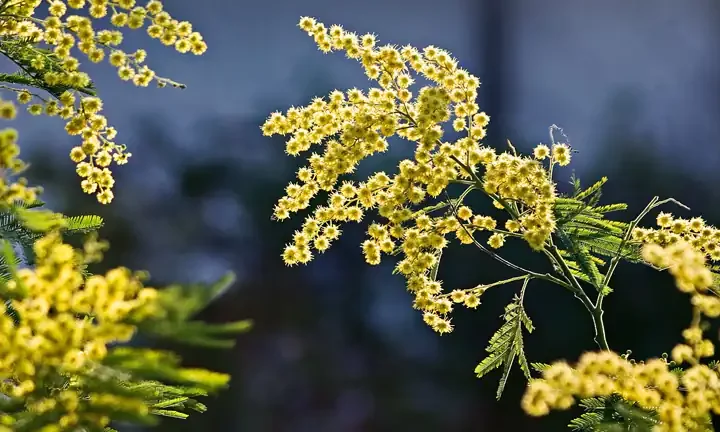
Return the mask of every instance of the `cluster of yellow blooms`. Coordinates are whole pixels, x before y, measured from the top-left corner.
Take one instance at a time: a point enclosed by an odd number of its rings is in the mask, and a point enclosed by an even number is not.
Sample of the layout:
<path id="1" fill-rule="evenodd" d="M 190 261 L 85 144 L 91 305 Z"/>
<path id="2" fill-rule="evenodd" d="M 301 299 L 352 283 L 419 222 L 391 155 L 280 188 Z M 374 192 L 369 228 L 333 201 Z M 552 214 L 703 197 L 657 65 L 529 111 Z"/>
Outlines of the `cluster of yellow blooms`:
<path id="1" fill-rule="evenodd" d="M 82 188 L 87 193 L 95 193 L 100 203 L 108 203 L 114 198 L 111 190 L 114 181 L 108 167 L 111 163 L 124 164 L 130 155 L 125 146 L 114 142 L 116 130 L 108 124 L 106 117 L 101 114 L 102 102 L 98 97 L 81 95 L 91 83 L 89 76 L 79 68 L 80 62 L 72 53 L 74 47 L 95 64 L 107 58 L 110 64 L 118 68 L 119 77 L 138 86 L 147 86 L 154 80 L 160 86 L 180 84 L 166 78 L 159 77 L 145 64 L 146 52 L 141 49 L 129 54 L 119 48 L 124 37 L 120 30 L 96 30 L 91 19 L 101 19 L 111 12 L 110 23 L 117 28 L 139 29 L 147 25 L 147 34 L 167 45 L 173 45 L 178 52 L 202 54 L 207 48 L 202 36 L 193 30 L 190 22 L 174 20 L 164 9 L 160 0 L 150 0 L 144 7 L 136 5 L 136 0 L 27 0 L 5 4 L 0 12 L 0 34 L 15 51 L 46 44 L 52 51 L 36 48 L 22 54 L 35 77 L 50 87 L 70 87 L 58 96 L 58 100 L 47 100 L 24 89 L 9 88 L 18 93 L 17 100 L 25 105 L 35 98 L 43 102 L 29 105 L 28 110 L 33 115 L 45 114 L 65 119 L 67 134 L 82 136 L 83 144 L 72 149 L 70 156 L 78 164 L 77 173 L 83 177 Z M 37 18 L 39 5 L 47 5 L 48 18 Z M 87 8 L 90 17 L 66 14 L 71 10 L 81 10 Z"/>
<path id="2" fill-rule="evenodd" d="M 445 292 L 437 277 L 438 263 L 448 243 L 447 234 L 452 234 L 462 243 L 485 248 L 474 238 L 474 232 L 487 231 L 490 248 L 502 248 L 507 236 L 522 238 L 535 250 L 543 249 L 556 227 L 553 211 L 556 192 L 552 177 L 553 165 L 567 166 L 571 161 L 571 148 L 563 142 L 536 146 L 531 157 L 519 156 L 516 151 L 500 153 L 481 144 L 490 118 L 475 103 L 480 80 L 461 68 L 449 52 L 430 46 L 422 50 L 409 46 L 378 46 L 372 33 L 359 36 L 336 25 L 328 27 L 310 17 L 302 17 L 298 26 L 312 37 L 322 52 L 340 50 L 361 63 L 368 77 L 379 84 L 378 88 L 331 92 L 327 98 L 316 98 L 306 107 L 292 107 L 285 113 L 273 112 L 262 126 L 263 135 L 287 135 L 286 152 L 294 157 L 311 150 L 307 165 L 297 171 L 297 182 L 290 183 L 274 209 L 274 218 L 281 220 L 310 207 L 310 201 L 323 191 L 328 193 L 327 204 L 315 207 L 282 253 L 287 265 L 310 262 L 314 251 L 325 252 L 341 234 L 340 223 L 363 220 L 365 213 L 375 209 L 385 221 L 370 224 L 362 249 L 368 264 L 379 265 L 383 253 L 402 257 L 394 269 L 406 278 L 408 290 L 415 295 L 414 307 L 422 312 L 424 321 L 440 334 L 452 331 L 450 314 L 457 303 L 475 309 L 486 289 L 526 276 L 463 290 Z M 665 358 L 636 363 L 610 351 L 584 354 L 575 367 L 558 361 L 543 372 L 542 379 L 532 380 L 521 403 L 530 415 L 545 415 L 552 409 L 567 409 L 579 398 L 617 394 L 643 408 L 656 411 L 659 421 L 656 431 L 700 431 L 709 413 L 720 414 L 720 375 L 700 360 L 714 355 L 714 345 L 702 336 L 701 317 L 720 317 L 720 298 L 706 294 L 714 280 L 705 260 L 720 261 L 720 230 L 707 226 L 701 218 L 682 220 L 662 212 L 658 217 L 659 230 L 637 228 L 632 232 L 633 240 L 645 245 L 642 255 L 649 264 L 670 270 L 680 291 L 691 294 L 696 318 L 683 335 L 685 342 L 672 349 L 674 362 L 690 366 L 680 374 L 671 371 Z M 340 178 L 353 173 L 361 160 L 388 149 L 388 138 L 395 135 L 414 144 L 414 158 L 402 160 L 394 177 L 379 171 L 360 183 Z M 506 210 L 510 217 L 501 230 L 495 217 L 476 214 L 462 202 L 468 191 L 482 190 L 498 208 Z M 458 199 L 437 199 L 452 183 L 470 186 Z M 443 140 L 445 122 L 466 136 L 450 142 Z M 416 78 L 429 82 L 414 94 L 411 88 Z"/>
<path id="3" fill-rule="evenodd" d="M 703 315 L 712 318 L 720 317 L 720 301 L 718 297 L 703 294 L 712 285 L 712 274 L 705 264 L 706 252 L 701 244 L 689 243 L 690 238 L 701 238 L 691 233 L 704 233 L 711 238 L 716 230 L 704 227 L 700 217 L 689 222 L 680 220 L 675 231 L 669 234 L 662 231 L 638 230 L 635 235 L 646 240 L 657 239 L 659 235 L 677 235 L 664 246 L 650 242 L 643 249 L 643 258 L 649 263 L 669 270 L 681 291 L 691 294 L 695 313 L 693 324 L 682 333 L 685 342 L 674 347 L 670 355 L 677 364 L 687 363 L 690 367 L 678 374 L 669 370 L 666 359 L 652 359 L 643 363 L 633 363 L 613 352 L 585 353 L 574 368 L 563 362 L 557 362 L 543 372 L 542 379 L 531 381 L 522 401 L 523 410 L 532 415 L 543 416 L 553 409 L 566 409 L 574 404 L 575 397 L 582 398 L 617 394 L 645 409 L 655 411 L 660 422 L 654 430 L 660 432 L 705 431 L 709 413 L 720 414 L 720 375 L 718 370 L 701 363 L 701 359 L 713 356 L 716 349 L 710 340 L 704 339 L 700 320 Z M 675 226 L 671 216 L 661 212 L 657 222 L 664 228 Z"/>
<path id="4" fill-rule="evenodd" d="M 447 314 L 452 310 L 452 301 L 442 292 L 441 283 L 430 275 L 447 243 L 446 235 L 452 233 L 464 244 L 474 243 L 473 232 L 485 230 L 492 232 L 487 243 L 494 248 L 502 247 L 507 235 L 522 237 L 535 249 L 540 249 L 556 227 L 552 212 L 555 189 L 548 171 L 539 161 L 548 158 L 551 164 L 567 165 L 570 161 L 570 149 L 566 144 L 540 145 L 535 150 L 535 160 L 508 153 L 497 154 L 495 150 L 481 145 L 490 118 L 475 103 L 480 80 L 458 66 L 456 61 L 447 51 L 431 46 L 421 51 L 413 47 L 378 46 L 372 33 L 359 36 L 336 25 L 327 28 L 312 18 L 303 17 L 298 26 L 312 36 L 322 52 L 344 50 L 348 58 L 360 61 L 368 77 L 381 85 L 366 92 L 356 89 L 331 92 L 327 99 L 315 98 L 309 106 L 272 113 L 262 127 L 264 135 L 291 135 L 286 142 L 286 152 L 294 157 L 317 146 L 322 149 L 309 155 L 308 164 L 297 172 L 298 183 L 290 183 L 274 210 L 274 217 L 281 220 L 310 206 L 310 202 L 321 190 L 328 192 L 327 205 L 317 206 L 294 236 L 294 242 L 284 248 L 283 259 L 289 265 L 310 262 L 314 250 L 323 253 L 340 234 L 338 223 L 362 220 L 367 211 L 374 209 L 388 222 L 371 224 L 362 247 L 367 263 L 380 264 L 382 254 L 402 253 L 405 257 L 397 265 L 397 271 L 407 277 L 408 289 L 416 294 L 415 307 L 425 312 L 425 321 L 441 334 L 452 330 Z M 496 229 L 497 222 L 490 216 L 473 215 L 469 207 L 457 205 L 452 214 L 431 217 L 429 208 L 413 208 L 443 193 L 451 183 L 472 183 L 490 195 L 498 209 L 508 202 L 518 213 L 506 223 L 507 232 Z M 339 181 L 341 176 L 353 173 L 360 161 L 388 148 L 387 138 L 395 135 L 415 144 L 414 158 L 401 160 L 398 174 L 392 177 L 383 172 L 375 173 L 363 182 Z M 479 304 L 477 289 L 453 292 L 452 300 L 474 308 Z M 453 142 L 442 141 L 444 130 L 442 124 L 449 121 L 456 132 L 464 132 L 468 135 Z M 423 87 L 414 95 L 410 88 L 415 82 L 414 74 L 432 84 Z M 481 179 L 475 173 L 484 169 Z"/>
<path id="5" fill-rule="evenodd" d="M 26 179 L 21 177 L 12 183 L 10 177 L 19 174 L 25 168 L 25 164 L 21 160 L 17 159 L 20 151 L 19 147 L 17 143 L 18 134 L 16 130 L 11 128 L 0 130 L 0 172 L 0 204 L 5 205 L 9 205 L 15 202 L 20 201 L 29 203 L 35 201 L 38 194 L 41 191 L 39 187 L 28 187 Z"/>
<path id="6" fill-rule="evenodd" d="M 128 341 L 136 330 L 135 326 L 123 323 L 128 317 L 139 320 L 154 314 L 157 291 L 142 285 L 143 275 L 121 267 L 110 270 L 104 275 L 95 275 L 84 278 L 81 265 L 100 259 L 106 244 L 92 239 L 85 243 L 83 250 L 77 250 L 62 241 L 58 233 L 49 233 L 33 244 L 37 260 L 35 269 L 23 268 L 5 286 L 6 293 L 17 294 L 9 303 L 19 320 L 16 324 L 3 303 L 0 307 L 0 374 L 3 380 L 2 389 L 4 393 L 27 398 L 30 409 L 41 412 L 53 409 L 61 404 L 68 412 L 60 421 L 60 426 L 66 428 L 78 423 L 79 415 L 76 411 L 81 402 L 79 394 L 70 388 L 52 395 L 34 394 L 37 382 L 51 372 L 75 373 L 103 359 L 107 352 L 108 344 Z M 110 420 L 105 417 L 89 418 L 83 413 L 83 421 L 96 421 L 98 425 L 105 426 Z M 100 403 L 113 395 L 95 395 L 89 403 Z M 137 409 L 148 410 L 141 402 Z"/>
<path id="7" fill-rule="evenodd" d="M 9 205 L 17 201 L 29 203 L 35 201 L 42 189 L 38 187 L 27 187 L 27 179 L 20 177 L 13 182 L 10 178 L 23 172 L 26 167 L 25 163 L 18 158 L 20 149 L 17 143 L 18 137 L 18 132 L 14 129 L 10 128 L 0 129 L 0 205 Z M 0 99 L 0 119 L 13 119 L 16 115 L 16 108 L 13 102 Z"/>
<path id="8" fill-rule="evenodd" d="M 689 243 L 683 240 L 679 240 L 664 247 L 654 243 L 647 244 L 643 248 L 643 258 L 649 263 L 661 268 L 667 268 L 670 273 L 674 276 L 677 287 L 684 292 L 694 294 L 699 290 L 705 290 L 713 284 L 712 272 L 705 265 L 705 257 L 703 253 L 697 250 Z"/>
<path id="9" fill-rule="evenodd" d="M 705 431 L 704 424 L 710 411 L 720 414 L 720 382 L 717 372 L 702 364 L 695 364 L 679 376 L 670 370 L 666 359 L 653 359 L 643 363 L 633 363 L 612 351 L 585 353 L 574 368 L 564 362 L 556 362 L 543 372 L 543 378 L 531 381 L 522 400 L 522 407 L 528 414 L 536 416 L 546 415 L 552 409 L 566 409 L 574 405 L 575 397 L 584 398 L 617 394 L 647 410 L 656 410 L 660 423 L 653 429 L 658 432 Z"/>
<path id="10" fill-rule="evenodd" d="M 555 186 L 549 177 L 547 172 L 540 162 L 527 158 L 522 158 L 505 153 L 486 165 L 486 172 L 484 178 L 484 188 L 486 192 L 498 195 L 501 199 L 515 203 L 521 206 L 520 210 L 519 225 L 511 224 L 505 227 L 512 232 L 522 230 L 524 238 L 533 249 L 541 249 L 555 228 L 555 224 L 553 212 L 553 202 L 556 196 L 555 191 Z M 569 154 L 568 147 L 564 144 L 554 145 L 553 151 L 555 155 L 566 155 L 566 159 L 561 159 L 563 165 L 569 163 Z M 543 159 L 548 156 L 540 150 L 548 146 L 541 145 L 535 148 L 536 158 Z"/>
<path id="11" fill-rule="evenodd" d="M 644 243 L 643 256 L 646 261 L 660 268 L 666 268 L 674 276 L 677 286 L 681 291 L 691 294 L 691 302 L 695 307 L 700 309 L 704 315 L 713 318 L 720 316 L 720 298 L 714 294 L 710 295 L 706 294 L 707 289 L 713 284 L 713 275 L 706 265 L 706 261 L 720 261 L 720 230 L 711 225 L 707 225 L 701 217 L 696 217 L 689 220 L 673 217 L 671 213 L 661 212 L 657 217 L 657 222 L 659 229 L 638 228 L 633 231 L 633 238 L 637 241 Z"/>
<path id="12" fill-rule="evenodd" d="M 720 261 L 720 230 L 711 225 L 707 225 L 701 217 L 697 217 L 689 219 L 675 218 L 672 214 L 664 212 L 660 212 L 657 217 L 657 221 L 658 229 L 642 228 L 636 228 L 633 232 L 633 239 L 639 242 L 657 244 L 661 246 L 669 245 L 677 242 L 683 240 L 687 242 L 696 250 L 702 252 L 704 256 L 712 261 Z"/>
<path id="13" fill-rule="evenodd" d="M 649 263 L 662 268 L 666 268 L 674 277 L 678 289 L 691 295 L 691 302 L 695 311 L 695 319 L 691 328 L 686 330 L 683 335 L 689 345 L 678 345 L 673 352 L 675 357 L 678 361 L 691 360 L 693 352 L 697 357 L 706 357 L 714 354 L 714 348 L 710 340 L 702 340 L 702 332 L 699 326 L 699 320 L 702 315 L 712 318 L 720 317 L 720 298 L 715 294 L 707 294 L 713 283 L 713 273 L 706 267 L 704 253 L 696 249 L 688 241 L 681 240 L 664 247 L 652 243 L 644 246 L 643 251 L 643 258 Z"/>

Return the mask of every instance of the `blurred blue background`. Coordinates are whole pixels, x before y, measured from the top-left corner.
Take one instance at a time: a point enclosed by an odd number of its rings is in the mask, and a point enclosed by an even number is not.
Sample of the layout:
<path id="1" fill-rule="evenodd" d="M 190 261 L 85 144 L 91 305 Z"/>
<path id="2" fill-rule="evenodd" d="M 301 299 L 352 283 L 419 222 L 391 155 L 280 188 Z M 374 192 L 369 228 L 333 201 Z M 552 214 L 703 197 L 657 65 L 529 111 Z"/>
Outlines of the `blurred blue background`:
<path id="1" fill-rule="evenodd" d="M 548 126 L 561 125 L 578 153 L 571 167 L 587 185 L 608 174 L 605 202 L 629 202 L 629 220 L 655 195 L 677 197 L 694 210 L 714 224 L 720 221 L 718 205 L 720 110 L 720 3 L 715 1 L 621 0 L 402 0 L 328 1 L 173 0 L 165 4 L 174 17 L 191 20 L 210 46 L 204 57 L 182 56 L 137 32 L 126 34 L 126 48 L 148 48 L 149 62 L 158 73 L 189 85 L 186 90 L 138 88 L 119 80 L 109 65 L 90 65 L 110 119 L 133 154 L 129 164 L 116 169 L 116 200 L 108 207 L 81 193 L 68 153 L 73 144 L 58 119 L 18 119 L 25 158 L 31 162 L 30 179 L 45 186 L 52 209 L 70 214 L 99 213 L 108 223 L 101 233 L 113 245 L 104 265 L 148 269 L 157 285 L 211 280 L 232 269 L 240 277 L 230 293 L 203 312 L 203 319 L 218 321 L 252 318 L 256 327 L 231 351 L 181 349 L 187 362 L 233 373 L 231 389 L 208 401 L 209 412 L 186 421 L 166 421 L 159 430 L 263 432 L 561 430 L 579 411 L 530 420 L 518 408 L 525 381 L 515 370 L 502 401 L 494 401 L 498 372 L 478 381 L 472 373 L 517 286 L 488 291 L 479 309 L 455 313 L 456 332 L 441 338 L 421 322 L 400 277 L 391 276 L 391 265 L 365 266 L 360 249 L 364 225 L 347 228 L 340 242 L 306 267 L 285 268 L 279 255 L 302 218 L 280 223 L 270 221 L 272 207 L 300 162 L 284 155 L 282 140 L 264 138 L 258 128 L 269 112 L 303 104 L 334 89 L 370 86 L 359 65 L 340 54 L 323 55 L 296 25 L 300 15 L 314 16 L 326 24 L 340 23 L 351 31 L 377 33 L 381 43 L 435 45 L 449 50 L 481 81 L 480 106 L 492 117 L 487 143 L 500 148 L 507 137 L 523 151 L 548 140 Z M 668 276 L 621 265 L 616 277 L 615 292 L 605 301 L 610 346 L 621 353 L 631 347 L 636 358 L 654 357 L 672 348 L 690 317 L 689 302 L 675 290 Z M 583 350 L 593 349 L 591 321 L 577 301 L 559 288 L 538 283 L 527 292 L 527 308 L 538 329 L 526 340 L 529 361 L 548 362 L 558 358 L 576 359 Z M 463 287 L 513 276 L 475 249 L 453 247 L 439 276 L 451 287 Z M 509 247 L 508 255 L 540 269 L 544 263 L 524 247 Z M 390 171 L 398 160 L 393 152 L 371 163 Z M 560 169 L 557 179 L 570 179 L 571 168 Z"/>

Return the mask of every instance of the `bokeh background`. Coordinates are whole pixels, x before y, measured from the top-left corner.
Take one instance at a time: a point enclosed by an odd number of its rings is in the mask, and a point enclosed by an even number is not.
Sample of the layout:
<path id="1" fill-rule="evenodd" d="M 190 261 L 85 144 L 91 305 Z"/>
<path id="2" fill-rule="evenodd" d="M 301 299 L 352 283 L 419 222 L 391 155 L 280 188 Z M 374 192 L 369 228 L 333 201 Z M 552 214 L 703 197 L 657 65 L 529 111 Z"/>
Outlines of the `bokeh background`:
<path id="1" fill-rule="evenodd" d="M 108 207 L 81 193 L 68 152 L 74 143 L 55 119 L 19 119 L 26 158 L 33 164 L 29 179 L 46 187 L 45 198 L 54 210 L 72 214 L 100 214 L 107 222 L 101 233 L 112 245 L 105 264 L 148 269 L 156 283 L 211 281 L 230 269 L 239 276 L 231 291 L 201 314 L 204 319 L 220 322 L 251 317 L 256 325 L 231 351 L 181 349 L 188 363 L 233 373 L 232 388 L 208 401 L 209 411 L 185 421 L 165 421 L 158 431 L 334 432 L 378 431 L 561 431 L 578 410 L 537 420 L 526 417 L 518 407 L 525 379 L 515 370 L 501 402 L 494 399 L 499 372 L 479 381 L 473 374 L 488 339 L 501 323 L 502 309 L 519 287 L 507 286 L 487 292 L 478 310 L 455 312 L 456 332 L 440 337 L 423 324 L 400 277 L 391 275 L 391 265 L 366 266 L 359 247 L 364 226 L 348 227 L 340 242 L 306 267 L 285 268 L 280 258 L 281 249 L 302 221 L 271 222 L 271 209 L 300 162 L 284 155 L 282 140 L 264 138 L 258 128 L 269 112 L 303 104 L 334 89 L 370 86 L 358 65 L 339 54 L 324 56 L 295 24 L 301 15 L 314 16 L 328 24 L 339 23 L 358 33 L 375 32 L 381 41 L 423 47 L 431 44 L 450 50 L 464 67 L 481 78 L 480 105 L 491 117 L 488 142 L 498 147 L 508 138 L 523 151 L 548 140 L 548 126 L 561 125 L 578 153 L 571 167 L 559 170 L 557 179 L 569 179 L 573 169 L 587 185 L 606 175 L 605 202 L 629 202 L 629 220 L 655 195 L 677 197 L 693 209 L 682 216 L 702 214 L 712 223 L 720 224 L 718 201 L 720 113 L 720 3 L 714 0 L 537 0 L 272 0 L 169 0 L 166 7 L 175 17 L 191 20 L 210 45 L 204 57 L 182 56 L 137 32 L 126 36 L 127 48 L 145 47 L 156 72 L 187 84 L 187 90 L 137 88 L 119 81 L 109 65 L 89 66 L 104 97 L 107 114 L 134 155 L 129 164 L 117 170 L 116 200 Z M 621 265 L 616 275 L 615 292 L 605 301 L 610 346 L 621 353 L 631 347 L 636 358 L 654 357 L 673 347 L 690 317 L 689 305 L 667 275 Z M 572 360 L 593 347 L 591 323 L 582 306 L 564 290 L 537 282 L 527 290 L 526 306 L 538 329 L 526 339 L 528 358 L 541 363 L 562 357 Z M 465 287 L 513 275 L 473 248 L 452 248 L 439 274 L 449 287 Z M 542 268 L 542 261 L 522 245 L 505 252 L 529 266 Z M 369 168 L 392 170 L 402 152 L 391 152 L 370 162 Z"/>

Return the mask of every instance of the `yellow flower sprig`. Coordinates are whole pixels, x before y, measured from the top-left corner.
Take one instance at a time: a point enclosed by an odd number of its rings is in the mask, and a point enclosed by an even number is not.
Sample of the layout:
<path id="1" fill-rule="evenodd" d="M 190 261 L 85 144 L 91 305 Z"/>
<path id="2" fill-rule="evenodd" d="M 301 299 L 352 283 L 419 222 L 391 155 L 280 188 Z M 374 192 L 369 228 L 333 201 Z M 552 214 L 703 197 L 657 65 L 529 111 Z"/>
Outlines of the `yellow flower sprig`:
<path id="1" fill-rule="evenodd" d="M 46 391 L 38 387 L 46 375 L 54 373 L 68 375 L 77 374 L 101 362 L 108 351 L 108 344 L 129 341 L 136 330 L 135 326 L 126 323 L 129 319 L 140 320 L 155 313 L 154 301 L 157 297 L 157 290 L 142 285 L 143 273 L 134 273 L 123 267 L 112 269 L 103 275 L 83 276 L 84 263 L 99 261 L 107 245 L 91 236 L 80 250 L 62 242 L 58 232 L 52 232 L 36 241 L 33 248 L 36 259 L 35 267 L 15 270 L 13 278 L 4 285 L 3 292 L 9 299 L 7 303 L 0 303 L 0 326 L 2 333 L 0 348 L 0 375 L 3 380 L 3 392 L 14 397 L 26 397 L 32 400 L 35 391 Z M 66 396 L 60 395 L 51 405 L 34 409 L 53 409 L 56 403 L 68 403 L 67 409 L 77 405 L 78 392 L 71 391 Z M 67 418 L 59 422 L 70 426 L 79 420 L 70 408 Z M 97 417 L 98 426 L 106 426 L 109 418 Z"/>
<path id="2" fill-rule="evenodd" d="M 553 168 L 570 164 L 573 150 L 568 143 L 556 142 L 551 126 L 551 144 L 536 145 L 531 156 L 520 155 L 508 140 L 509 151 L 501 152 L 482 144 L 490 118 L 476 104 L 479 79 L 460 67 L 450 53 L 431 45 L 421 50 L 410 46 L 378 45 L 374 34 L 359 35 L 335 25 L 329 27 L 307 16 L 298 23 L 324 53 L 339 51 L 361 63 L 367 77 L 379 86 L 365 90 L 332 91 L 326 98 L 314 98 L 309 105 L 272 113 L 261 127 L 264 136 L 285 135 L 285 152 L 294 157 L 307 153 L 307 165 L 297 171 L 297 180 L 288 184 L 272 215 L 280 221 L 309 208 L 310 214 L 281 254 L 286 265 L 306 264 L 340 237 L 343 223 L 361 221 L 374 212 L 380 216 L 367 227 L 368 238 L 360 245 L 367 264 L 380 264 L 383 254 L 399 257 L 394 272 L 402 274 L 425 323 L 441 334 L 453 331 L 451 312 L 458 305 L 475 308 L 488 288 L 524 279 L 523 294 L 529 279 L 545 279 L 571 291 L 592 315 L 596 343 L 604 351 L 584 354 L 576 366 L 557 361 L 537 380 L 532 380 L 521 405 L 531 415 L 546 415 L 550 410 L 570 408 L 577 398 L 618 395 L 648 411 L 657 411 L 657 431 L 700 430 L 709 412 L 720 413 L 720 383 L 718 371 L 700 362 L 714 354 L 714 344 L 702 336 L 701 319 L 720 317 L 720 301 L 713 287 L 715 277 L 705 260 L 720 261 L 720 231 L 698 218 L 683 220 L 662 212 L 658 218 L 659 229 L 638 228 L 639 221 L 657 206 L 676 200 L 655 198 L 630 224 L 605 219 L 605 213 L 626 208 L 623 204 L 597 205 L 598 194 L 606 178 L 582 192 L 578 186 L 573 196 L 559 196 L 553 178 Z M 641 259 L 655 268 L 668 269 L 680 290 L 690 294 L 695 316 L 690 327 L 683 332 L 685 342 L 672 349 L 673 362 L 691 366 L 678 376 L 664 358 L 637 364 L 609 350 L 603 322 L 603 298 L 611 291 L 610 281 L 620 259 Z M 524 275 L 467 289 L 446 290 L 438 276 L 441 257 L 449 242 L 451 234 L 462 244 L 471 244 Z M 396 173 L 377 172 L 358 182 L 350 178 L 363 160 L 388 149 L 391 136 L 397 136 L 414 150 L 413 157 L 399 161 Z M 509 262 L 490 249 L 500 249 L 511 238 L 523 238 L 533 250 L 546 254 L 552 265 L 553 273 L 538 273 Z M 475 190 L 483 193 L 510 216 L 503 222 L 490 215 L 476 214 L 464 199 Z M 479 365 L 479 376 L 507 361 L 499 395 L 517 353 L 502 355 L 497 340 L 491 340 L 488 357 Z M 463 136 L 454 140 L 445 139 L 447 124 Z M 451 197 L 451 184 L 467 187 L 458 198 Z M 325 204 L 312 207 L 310 202 L 322 193 L 328 196 Z M 598 295 L 592 300 L 581 283 L 588 283 Z M 475 237 L 486 234 L 488 248 Z M 644 245 L 641 258 L 636 247 Z M 522 367 L 529 378 L 526 360 Z M 564 250 L 554 244 L 557 237 Z M 609 257 L 608 262 L 594 255 Z"/>
<path id="3" fill-rule="evenodd" d="M 420 50 L 410 46 L 378 45 L 374 34 L 360 36 L 337 25 L 327 27 L 313 18 L 303 17 L 298 26 L 312 37 L 322 52 L 344 51 L 347 57 L 361 62 L 367 76 L 380 86 L 367 90 L 332 91 L 327 98 L 315 98 L 307 107 L 293 107 L 285 113 L 273 112 L 262 126 L 264 135 L 287 135 L 286 152 L 293 156 L 316 149 L 308 158 L 308 164 L 297 172 L 298 182 L 291 182 L 274 209 L 274 217 L 280 221 L 308 208 L 312 199 L 322 191 L 327 192 L 327 204 L 315 207 L 282 255 L 285 263 L 291 265 L 309 263 L 314 252 L 323 253 L 340 235 L 343 222 L 361 222 L 369 212 L 376 211 L 384 221 L 371 224 L 362 249 L 366 261 L 374 266 L 380 263 L 382 254 L 402 254 L 395 270 L 406 277 L 408 289 L 415 295 L 414 306 L 425 314 L 426 322 L 444 332 L 452 330 L 448 317 L 453 305 L 443 294 L 442 283 L 430 275 L 448 241 L 447 235 L 454 234 L 462 244 L 473 244 L 473 232 L 491 231 L 488 243 L 493 249 L 502 247 L 509 233 L 522 237 L 535 249 L 541 249 L 555 228 L 552 205 L 556 192 L 548 171 L 541 161 L 548 158 L 552 164 L 566 165 L 571 159 L 567 144 L 537 147 L 534 158 L 521 157 L 514 153 L 500 153 L 481 144 L 490 119 L 476 104 L 479 79 L 461 68 L 449 52 L 433 46 Z M 491 196 L 499 208 L 502 201 L 519 210 L 517 217 L 506 222 L 507 233 L 497 232 L 495 218 L 473 214 L 469 207 L 461 206 L 457 215 L 434 215 L 421 207 L 444 194 L 450 184 L 476 182 L 476 187 Z M 394 176 L 379 172 L 360 182 L 340 179 L 354 172 L 360 161 L 388 149 L 388 138 L 395 135 L 411 142 L 415 149 L 414 158 L 402 160 Z M 465 137 L 452 142 L 443 141 L 447 121 L 455 131 L 467 133 Z M 417 79 L 424 79 L 430 84 L 413 91 Z"/>
<path id="4" fill-rule="evenodd" d="M 148 53 L 140 48 L 130 54 L 121 48 L 123 37 L 122 28 L 137 29 L 145 27 L 148 35 L 181 53 L 202 54 L 208 48 L 201 34 L 194 30 L 189 22 L 176 20 L 166 11 L 159 0 L 149 0 L 145 6 L 138 6 L 135 0 L 32 0 L 9 3 L 0 12 L 0 35 L 4 38 L 0 45 L 0 51 L 20 66 L 32 78 L 4 76 L 5 81 L 46 90 L 55 98 L 46 99 L 22 87 L 2 87 L 17 93 L 17 101 L 25 105 L 38 98 L 39 103 L 29 104 L 28 111 L 34 115 L 45 114 L 59 117 L 66 121 L 67 134 L 81 136 L 83 143 L 71 150 L 70 157 L 77 165 L 77 172 L 83 178 L 81 186 L 85 193 L 95 194 L 100 203 L 112 202 L 114 180 L 109 167 L 113 162 L 119 165 L 125 164 L 132 153 L 126 152 L 126 146 L 115 142 L 117 131 L 110 126 L 102 113 L 103 103 L 90 89 L 91 81 L 89 75 L 80 69 L 80 62 L 75 53 L 81 53 L 93 64 L 106 60 L 116 68 L 121 79 L 146 88 L 153 80 L 160 86 L 185 87 L 179 83 L 159 76 L 145 62 Z M 97 29 L 93 22 L 109 15 L 113 29 Z M 86 11 L 89 16 L 69 14 L 74 11 Z M 39 19 L 42 9 L 49 16 Z"/>

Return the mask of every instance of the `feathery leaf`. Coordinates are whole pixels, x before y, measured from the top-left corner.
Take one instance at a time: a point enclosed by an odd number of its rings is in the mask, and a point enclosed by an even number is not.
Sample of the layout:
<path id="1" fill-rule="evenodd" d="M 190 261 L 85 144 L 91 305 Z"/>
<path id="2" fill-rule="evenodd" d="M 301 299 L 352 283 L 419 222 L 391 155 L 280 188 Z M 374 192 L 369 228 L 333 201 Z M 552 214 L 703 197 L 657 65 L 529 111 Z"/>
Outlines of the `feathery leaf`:
<path id="1" fill-rule="evenodd" d="M 507 305 L 503 317 L 505 322 L 491 338 L 486 349 L 488 356 L 479 363 L 475 369 L 476 376 L 481 377 L 502 365 L 503 368 L 496 395 L 497 399 L 501 398 L 514 362 L 516 358 L 526 378 L 530 380 L 530 369 L 523 348 L 523 326 L 530 334 L 534 329 L 533 324 L 525 312 L 523 305 L 524 294 L 530 279 L 526 278 L 523 283 L 520 295 L 516 295 L 511 303 Z"/>

